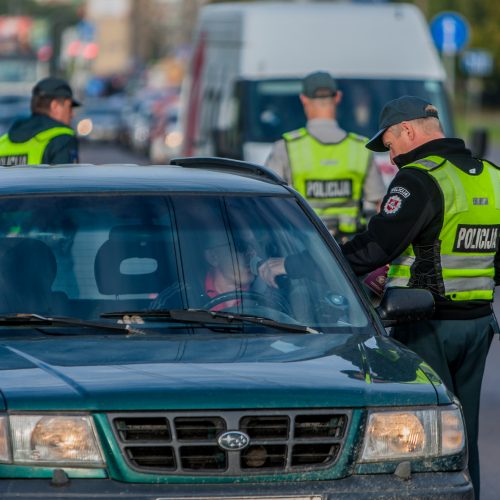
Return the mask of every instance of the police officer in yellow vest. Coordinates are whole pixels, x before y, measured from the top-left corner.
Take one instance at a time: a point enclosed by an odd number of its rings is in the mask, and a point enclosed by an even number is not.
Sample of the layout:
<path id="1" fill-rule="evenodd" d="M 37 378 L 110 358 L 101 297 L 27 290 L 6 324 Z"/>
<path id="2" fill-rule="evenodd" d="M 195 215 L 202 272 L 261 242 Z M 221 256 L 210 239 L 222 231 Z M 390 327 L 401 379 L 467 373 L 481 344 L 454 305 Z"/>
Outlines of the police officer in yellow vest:
<path id="1" fill-rule="evenodd" d="M 49 77 L 39 81 L 33 88 L 31 102 L 31 116 L 17 121 L 12 125 L 7 134 L 0 137 L 0 166 L 8 166 L 34 164 L 47 164 L 78 163 L 79 159 L 78 148 L 78 142 L 74 132 L 70 126 L 73 114 L 73 108 L 81 104 L 74 99 L 72 89 L 64 79 Z"/>
<path id="2" fill-rule="evenodd" d="M 487 161 L 474 158 L 461 139 L 444 137 L 435 107 L 424 99 L 412 96 L 403 96 L 386 104 L 380 116 L 380 130 L 366 145 L 373 151 L 390 151 L 391 161 L 400 168 L 382 202 L 380 213 L 371 218 L 367 230 L 342 246 L 342 251 L 357 274 L 362 275 L 390 262 L 387 285 L 429 289 L 434 296 L 436 307 L 434 316 L 430 320 L 394 327 L 393 336 L 416 352 L 433 368 L 462 403 L 467 430 L 469 454 L 469 468 L 477 499 L 479 495 L 478 419 L 481 384 L 487 355 L 494 333 L 499 331 L 492 307 L 495 286 L 500 285 L 500 168 Z"/>
<path id="3" fill-rule="evenodd" d="M 300 98 L 308 121 L 306 127 L 284 134 L 283 139 L 275 143 L 265 165 L 273 169 L 304 196 L 338 239 L 344 236 L 351 236 L 364 228 L 363 202 L 369 204 L 367 208 L 375 212 L 386 190 L 380 174 L 372 158 L 372 154 L 364 147 L 367 139 L 352 133 L 348 133 L 339 127 L 336 118 L 336 109 L 343 96 L 332 76 L 325 72 L 317 72 L 307 75 L 302 82 L 302 91 Z"/>

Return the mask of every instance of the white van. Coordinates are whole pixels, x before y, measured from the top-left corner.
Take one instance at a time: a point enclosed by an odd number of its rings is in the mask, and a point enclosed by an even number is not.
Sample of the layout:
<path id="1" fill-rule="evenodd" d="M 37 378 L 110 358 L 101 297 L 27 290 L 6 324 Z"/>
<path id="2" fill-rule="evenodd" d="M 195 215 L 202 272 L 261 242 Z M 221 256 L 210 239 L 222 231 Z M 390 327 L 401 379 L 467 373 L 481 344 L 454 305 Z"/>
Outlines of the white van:
<path id="1" fill-rule="evenodd" d="M 376 132 L 380 110 L 387 101 L 405 94 L 421 96 L 428 99 L 438 107 L 445 132 L 451 135 L 453 126 L 445 90 L 445 72 L 432 41 L 426 21 L 418 8 L 410 4 L 294 3 L 255 3 L 210 4 L 201 9 L 195 34 L 193 55 L 183 89 L 184 113 L 182 120 L 184 131 L 184 153 L 188 155 L 217 155 L 264 163 L 272 145 L 284 132 L 304 126 L 305 118 L 299 98 L 302 77 L 308 73 L 319 70 L 329 71 L 337 80 L 343 95 L 337 118 L 342 128 L 368 137 Z M 388 161 L 382 160 L 381 171 L 389 176 L 394 172 Z"/>

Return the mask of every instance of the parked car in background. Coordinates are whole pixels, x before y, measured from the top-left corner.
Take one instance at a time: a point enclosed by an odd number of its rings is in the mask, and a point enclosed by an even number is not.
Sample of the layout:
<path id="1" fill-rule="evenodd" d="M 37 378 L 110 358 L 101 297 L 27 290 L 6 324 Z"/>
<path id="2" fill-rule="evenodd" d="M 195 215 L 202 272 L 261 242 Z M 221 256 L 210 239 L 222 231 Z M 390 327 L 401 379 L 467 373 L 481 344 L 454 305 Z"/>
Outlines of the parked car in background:
<path id="1" fill-rule="evenodd" d="M 154 116 L 152 108 L 152 102 L 145 102 L 139 104 L 134 113 L 132 119 L 128 121 L 130 126 L 129 137 L 129 145 L 131 150 L 138 153 L 146 153 L 149 149 L 152 125 L 153 127 Z"/>
<path id="2" fill-rule="evenodd" d="M 16 120 L 30 116 L 30 96 L 22 96 L 14 94 L 5 94 L 0 96 L 0 135 L 5 134 Z"/>
<path id="3" fill-rule="evenodd" d="M 272 172 L 261 166 L 217 158 L 180 158 L 166 166 L 100 165 L 1 168 L 0 208 L 0 498 L 33 498 L 230 499 L 321 500 L 331 498 L 474 498 L 467 470 L 465 432 L 460 406 L 426 362 L 387 335 L 384 325 L 417 320 L 433 312 L 433 298 L 427 290 L 395 289 L 386 295 L 376 313 L 332 237 L 304 199 Z M 257 277 L 260 261 L 279 256 L 299 260 L 274 290 Z M 221 294 L 214 272 L 222 266 L 229 285 Z"/>
<path id="4" fill-rule="evenodd" d="M 9 94 L 14 94 L 22 96 L 26 95 L 30 95 L 32 89 L 36 82 L 45 77 L 49 76 L 49 66 L 47 61 L 41 61 L 34 52 L 26 52 L 17 48 L 2 44 L 0 48 L 0 94 L 4 95 Z M 0 40 L 5 40 L 2 36 L 2 29 L 8 24 L 10 24 L 10 30 L 15 29 L 13 22 L 22 21 L 23 17 L 27 21 L 27 16 L 14 16 L 9 20 L 8 16 L 0 16 Z M 22 34 L 31 36 L 36 30 L 31 27 L 26 26 L 18 31 L 13 31 Z"/>
<path id="5" fill-rule="evenodd" d="M 28 112 L 30 111 L 30 103 L 31 99 L 29 95 L 7 94 L 0 94 L 0 111 L 2 112 L 10 110 L 22 110 Z"/>
<path id="6" fill-rule="evenodd" d="M 85 100 L 81 109 L 77 109 L 73 125 L 78 137 L 83 140 L 91 141 L 112 142 L 117 141 L 122 127 L 121 116 L 121 111 L 123 104 L 123 98 L 116 96 L 112 96 Z"/>
<path id="7" fill-rule="evenodd" d="M 151 132 L 151 136 L 149 150 L 149 160 L 153 163 L 167 163 L 173 158 L 180 155 L 182 146 L 183 135 L 179 120 L 179 101 L 170 105 L 157 120 Z"/>
<path id="8" fill-rule="evenodd" d="M 151 89 L 146 88 L 141 90 L 136 94 L 129 97 L 122 110 L 122 116 L 123 128 L 121 136 L 121 143 L 134 152 L 148 154 L 150 148 L 152 137 L 152 132 L 159 120 L 163 118 L 165 111 L 171 103 L 178 100 L 178 88 Z"/>

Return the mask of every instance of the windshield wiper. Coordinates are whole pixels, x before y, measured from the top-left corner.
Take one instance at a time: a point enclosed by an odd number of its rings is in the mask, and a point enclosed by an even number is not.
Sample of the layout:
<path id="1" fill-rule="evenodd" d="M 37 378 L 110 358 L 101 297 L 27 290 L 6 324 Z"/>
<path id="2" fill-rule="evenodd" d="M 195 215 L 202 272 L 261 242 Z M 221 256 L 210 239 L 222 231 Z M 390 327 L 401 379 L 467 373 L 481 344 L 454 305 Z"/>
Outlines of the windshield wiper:
<path id="1" fill-rule="evenodd" d="M 142 331 L 134 328 L 129 324 L 123 325 L 116 325 L 99 322 L 82 320 L 77 318 L 65 317 L 47 317 L 42 315 L 30 313 L 17 313 L 19 314 L 0 315 L 0 327 L 7 326 L 41 326 L 45 325 L 60 326 L 82 327 L 86 328 L 103 329 L 128 334 L 145 334 Z"/>
<path id="2" fill-rule="evenodd" d="M 252 323 L 290 332 L 301 333 L 320 334 L 321 332 L 305 325 L 285 323 L 268 318 L 259 316 L 206 310 L 202 309 L 174 309 L 172 310 L 157 310 L 135 311 L 111 312 L 100 314 L 104 318 L 113 318 L 127 316 L 131 317 L 136 316 L 142 319 L 152 319 L 156 318 L 168 321 L 201 324 L 214 324 L 218 323 L 233 324 Z"/>

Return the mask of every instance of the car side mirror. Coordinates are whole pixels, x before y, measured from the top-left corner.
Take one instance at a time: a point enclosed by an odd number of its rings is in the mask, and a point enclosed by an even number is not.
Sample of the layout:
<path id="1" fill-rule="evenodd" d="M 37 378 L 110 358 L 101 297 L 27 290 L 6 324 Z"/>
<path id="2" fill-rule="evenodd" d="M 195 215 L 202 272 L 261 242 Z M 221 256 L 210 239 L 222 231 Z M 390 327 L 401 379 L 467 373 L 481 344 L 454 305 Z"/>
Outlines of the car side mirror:
<path id="1" fill-rule="evenodd" d="M 487 129 L 483 128 L 476 128 L 472 130 L 469 142 L 469 146 L 473 157 L 478 158 L 483 158 L 486 154 L 488 148 L 489 136 Z"/>
<path id="2" fill-rule="evenodd" d="M 397 324 L 408 323 L 429 318 L 433 315 L 435 305 L 433 295 L 427 290 L 421 289 L 401 288 L 391 287 L 386 289 L 379 306 L 376 309 L 385 327 L 386 326 L 392 326 Z"/>

